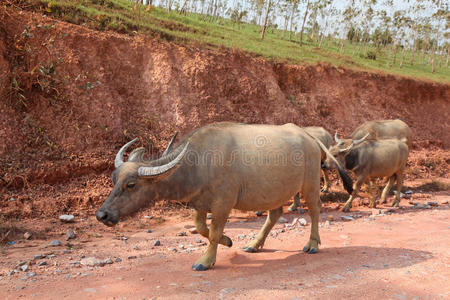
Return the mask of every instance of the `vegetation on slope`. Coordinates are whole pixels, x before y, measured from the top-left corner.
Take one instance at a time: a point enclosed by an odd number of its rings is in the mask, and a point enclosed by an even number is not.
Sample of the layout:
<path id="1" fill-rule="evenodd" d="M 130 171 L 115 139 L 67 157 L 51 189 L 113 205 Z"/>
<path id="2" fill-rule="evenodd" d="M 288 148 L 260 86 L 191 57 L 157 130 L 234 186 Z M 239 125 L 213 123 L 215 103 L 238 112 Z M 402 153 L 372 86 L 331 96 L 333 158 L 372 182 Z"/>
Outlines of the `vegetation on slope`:
<path id="1" fill-rule="evenodd" d="M 14 2 L 23 8 L 40 11 L 51 16 L 68 22 L 85 26 L 98 30 L 112 30 L 120 33 L 131 34 L 141 33 L 152 36 L 156 36 L 179 43 L 199 43 L 207 47 L 223 47 L 240 49 L 253 54 L 261 55 L 270 60 L 294 63 L 309 63 L 326 62 L 339 66 L 372 71 L 379 70 L 389 73 L 442 82 L 450 82 L 450 71 L 443 56 L 437 56 L 434 71 L 429 61 L 435 57 L 428 53 L 416 53 L 415 64 L 409 64 L 412 51 L 403 51 L 405 57 L 392 61 L 392 48 L 376 46 L 372 43 L 365 43 L 362 48 L 360 43 L 352 43 L 352 39 L 346 42 L 345 48 L 342 40 L 330 37 L 323 37 L 319 40 L 310 38 L 306 33 L 303 39 L 302 47 L 299 46 L 299 34 L 288 34 L 293 38 L 287 38 L 284 32 L 273 26 L 266 29 L 264 39 L 261 39 L 261 26 L 253 24 L 238 22 L 226 18 L 182 11 L 168 10 L 159 7 L 149 6 L 125 0 L 21 0 Z"/>

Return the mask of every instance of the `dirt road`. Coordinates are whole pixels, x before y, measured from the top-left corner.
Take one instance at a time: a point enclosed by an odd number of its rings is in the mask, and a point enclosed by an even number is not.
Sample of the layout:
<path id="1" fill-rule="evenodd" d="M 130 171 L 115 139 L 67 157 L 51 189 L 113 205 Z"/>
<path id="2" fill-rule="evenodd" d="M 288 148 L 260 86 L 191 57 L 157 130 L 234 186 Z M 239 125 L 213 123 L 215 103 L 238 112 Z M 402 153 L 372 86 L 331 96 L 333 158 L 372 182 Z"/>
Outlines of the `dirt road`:
<path id="1" fill-rule="evenodd" d="M 387 206 L 372 210 L 364 206 L 355 207 L 352 212 L 344 214 L 337 210 L 337 203 L 326 202 L 322 210 L 320 230 L 322 245 L 318 254 L 310 255 L 300 252 L 310 233 L 308 214 L 289 213 L 284 215 L 288 222 L 276 225 L 262 252 L 253 254 L 240 250 L 261 227 L 265 218 L 253 214 L 234 211 L 226 228 L 226 234 L 233 239 L 233 248 L 219 247 L 217 262 L 213 269 L 205 272 L 191 272 L 191 265 L 205 249 L 206 240 L 190 232 L 192 222 L 189 209 L 173 209 L 161 215 L 144 216 L 155 212 L 147 211 L 113 229 L 102 226 L 92 216 L 86 219 L 78 218 L 71 224 L 32 219 L 21 224 L 22 231 L 33 227 L 35 239 L 18 241 L 13 245 L 4 247 L 1 261 L 0 298 L 5 299 L 29 298 L 38 299 L 187 299 L 301 299 L 305 298 L 324 299 L 338 298 L 371 299 L 450 299 L 450 287 L 447 282 L 450 277 L 450 219 L 450 191 L 414 193 L 412 200 L 402 199 L 401 209 L 391 209 Z M 78 237 L 65 242 L 64 236 L 68 228 L 74 228 Z M 412 203 L 425 204 L 430 201 L 439 204 L 426 209 L 413 207 Z M 305 218 L 308 222 L 307 226 L 290 225 L 295 218 Z M 103 260 L 110 258 L 113 263 L 102 266 L 87 266 L 90 256 L 92 264 L 103 264 Z M 63 245 L 54 247 L 49 245 L 50 241 L 58 238 Z M 23 272 L 18 265 L 21 260 L 29 268 Z M 352 215 L 355 220 L 343 221 L 342 215 Z M 32 259 L 37 254 L 48 255 L 44 258 Z M 153 246 L 156 240 L 160 240 L 161 246 Z M 18 270 L 13 275 L 6 275 L 12 270 Z"/>

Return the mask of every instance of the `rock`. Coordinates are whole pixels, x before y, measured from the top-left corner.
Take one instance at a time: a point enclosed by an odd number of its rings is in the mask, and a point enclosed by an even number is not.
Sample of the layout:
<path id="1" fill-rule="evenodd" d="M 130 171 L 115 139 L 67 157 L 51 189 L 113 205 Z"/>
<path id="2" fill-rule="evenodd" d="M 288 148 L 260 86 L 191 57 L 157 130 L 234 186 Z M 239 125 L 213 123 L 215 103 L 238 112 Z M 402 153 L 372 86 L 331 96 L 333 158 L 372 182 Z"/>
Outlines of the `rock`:
<path id="1" fill-rule="evenodd" d="M 325 226 L 328 227 L 332 224 L 331 223 L 328 219 L 326 222 L 325 220 Z"/>
<path id="2" fill-rule="evenodd" d="M 192 228 L 188 231 L 192 234 L 198 234 L 198 232 L 196 228 L 194 227 L 195 228 Z"/>
<path id="3" fill-rule="evenodd" d="M 89 257 L 87 258 L 83 258 L 80 262 L 82 265 L 89 266 L 93 267 L 96 266 L 104 265 L 104 263 L 98 259 L 94 257 Z"/>
<path id="4" fill-rule="evenodd" d="M 81 265 L 80 261 L 72 261 L 74 262 L 70 262 L 70 265 L 73 267 L 80 267 Z"/>
<path id="5" fill-rule="evenodd" d="M 73 239 L 77 238 L 76 237 L 76 234 L 74 232 L 71 228 L 69 228 L 66 234 L 66 240 Z"/>
<path id="6" fill-rule="evenodd" d="M 43 266 L 47 265 L 47 262 L 46 261 L 42 261 L 38 263 L 38 266 Z"/>
<path id="7" fill-rule="evenodd" d="M 152 217 L 154 216 L 144 216 L 144 218 L 149 220 L 154 218 Z"/>
<path id="8" fill-rule="evenodd" d="M 428 200 L 427 205 L 432 206 L 438 206 L 438 203 L 433 201 L 429 201 Z"/>
<path id="9" fill-rule="evenodd" d="M 128 258 L 129 260 L 136 259 L 137 259 L 137 256 L 129 256 Z"/>
<path id="10" fill-rule="evenodd" d="M 152 233 L 152 231 L 153 230 L 149 229 L 148 228 L 147 233 Z"/>
<path id="11" fill-rule="evenodd" d="M 53 240 L 50 242 L 50 246 L 61 246 L 61 244 L 62 244 L 60 240 Z"/>
<path id="12" fill-rule="evenodd" d="M 187 233 L 184 231 L 180 231 L 182 232 L 178 232 L 177 235 L 178 236 L 187 236 Z"/>
<path id="13" fill-rule="evenodd" d="M 371 214 L 374 215 L 380 215 L 382 212 L 382 210 L 378 209 L 372 209 L 372 210 Z"/>
<path id="14" fill-rule="evenodd" d="M 280 217 L 278 221 L 278 223 L 288 223 L 288 220 L 286 218 L 282 217 Z"/>
<path id="15" fill-rule="evenodd" d="M 246 237 L 246 235 L 244 234 L 240 234 L 236 237 L 239 239 L 245 239 Z"/>
<path id="16" fill-rule="evenodd" d="M 138 245 L 136 245 L 132 247 L 134 248 L 132 249 L 136 250 L 140 250 L 140 249 Z"/>
<path id="17" fill-rule="evenodd" d="M 20 270 L 24 272 L 26 272 L 28 269 L 28 265 L 26 264 L 21 266 L 20 265 Z"/>
<path id="18" fill-rule="evenodd" d="M 70 223 L 74 222 L 74 218 L 76 218 L 72 215 L 67 215 L 63 214 L 65 215 L 60 215 L 59 218 L 60 221 L 66 223 Z"/>
<path id="19" fill-rule="evenodd" d="M 26 261 L 19 261 L 18 264 L 18 266 L 22 266 L 26 264 Z"/>
<path id="20" fill-rule="evenodd" d="M 26 240 L 30 239 L 32 235 L 30 232 L 25 232 L 24 235 L 23 235 Z"/>
<path id="21" fill-rule="evenodd" d="M 177 252 L 177 249 L 173 247 L 170 247 L 167 249 L 168 251 Z"/>
<path id="22" fill-rule="evenodd" d="M 116 257 L 115 262 L 117 262 L 117 263 L 122 261 L 122 259 L 121 258 L 117 258 Z"/>
<path id="23" fill-rule="evenodd" d="M 92 288 L 86 288 L 82 291 L 89 293 L 95 293 L 98 291 L 96 289 Z"/>
<path id="24" fill-rule="evenodd" d="M 19 272 L 16 270 L 12 270 L 10 271 L 5 275 L 7 276 L 11 276 Z"/>
<path id="25" fill-rule="evenodd" d="M 177 246 L 179 247 L 177 248 L 181 249 L 185 249 L 185 246 L 182 244 L 181 244 Z"/>
<path id="26" fill-rule="evenodd" d="M 113 260 L 110 258 L 108 258 L 102 261 L 104 262 L 102 263 L 107 264 L 113 264 Z"/>
<path id="27" fill-rule="evenodd" d="M 36 273 L 34 272 L 28 272 L 27 275 L 27 277 L 32 277 L 36 276 Z"/>
<path id="28" fill-rule="evenodd" d="M 153 242 L 153 246 L 160 246 L 161 244 L 160 240 L 156 240 Z"/>
<path id="29" fill-rule="evenodd" d="M 341 216 L 341 219 L 344 221 L 351 221 L 355 220 L 353 216 L 351 215 L 343 215 L 345 216 Z"/>
<path id="30" fill-rule="evenodd" d="M 38 255 L 34 255 L 33 260 L 43 259 L 45 256 L 41 254 L 36 254 Z"/>
<path id="31" fill-rule="evenodd" d="M 404 193 L 407 195 L 409 195 L 413 194 L 413 191 L 412 190 L 408 190 Z"/>
<path id="32" fill-rule="evenodd" d="M 199 244 L 204 242 L 200 239 L 196 239 L 196 243 L 200 243 Z"/>
<path id="33" fill-rule="evenodd" d="M 49 259 L 51 259 L 57 256 L 54 254 L 49 254 L 45 256 Z"/>
<path id="34" fill-rule="evenodd" d="M 301 226 L 306 226 L 307 224 L 307 220 L 303 218 L 300 218 L 298 221 Z"/>
<path id="35" fill-rule="evenodd" d="M 195 227 L 195 226 L 190 224 L 188 224 L 183 227 L 186 229 L 196 228 Z"/>

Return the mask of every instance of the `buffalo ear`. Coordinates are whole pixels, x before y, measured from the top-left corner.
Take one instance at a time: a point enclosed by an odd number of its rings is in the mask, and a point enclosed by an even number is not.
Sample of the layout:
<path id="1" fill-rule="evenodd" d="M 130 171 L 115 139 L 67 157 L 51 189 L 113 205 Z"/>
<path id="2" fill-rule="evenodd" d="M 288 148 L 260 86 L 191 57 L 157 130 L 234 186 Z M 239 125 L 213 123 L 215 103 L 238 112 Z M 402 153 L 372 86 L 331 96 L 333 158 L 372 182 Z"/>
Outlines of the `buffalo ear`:
<path id="1" fill-rule="evenodd" d="M 359 160 L 358 151 L 354 149 L 353 149 L 344 157 L 345 161 L 345 168 L 349 170 L 353 170 L 359 163 Z"/>

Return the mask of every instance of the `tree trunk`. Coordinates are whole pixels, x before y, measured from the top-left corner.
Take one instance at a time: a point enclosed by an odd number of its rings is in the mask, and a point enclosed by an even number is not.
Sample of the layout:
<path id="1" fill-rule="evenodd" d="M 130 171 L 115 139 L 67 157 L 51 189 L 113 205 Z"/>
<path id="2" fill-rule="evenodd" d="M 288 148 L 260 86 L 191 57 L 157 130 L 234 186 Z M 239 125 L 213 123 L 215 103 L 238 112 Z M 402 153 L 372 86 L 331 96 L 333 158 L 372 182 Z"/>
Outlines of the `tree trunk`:
<path id="1" fill-rule="evenodd" d="M 403 47 L 402 51 L 400 64 L 399 66 L 401 69 L 404 61 L 404 59 L 405 47 Z"/>
<path id="2" fill-rule="evenodd" d="M 292 21 L 294 13 L 296 7 L 297 6 L 293 4 L 290 17 L 289 35 L 289 41 L 293 40 L 292 39 Z"/>
<path id="3" fill-rule="evenodd" d="M 414 64 L 414 58 L 416 47 L 414 42 L 413 47 L 411 52 L 410 65 L 413 66 Z"/>
<path id="4" fill-rule="evenodd" d="M 303 20 L 300 34 L 300 47 L 302 46 L 303 42 L 303 36 L 304 26 L 308 12 L 309 8 L 309 0 L 307 1 L 307 5 Z"/>
<path id="5" fill-rule="evenodd" d="M 393 47 L 393 57 L 391 67 L 394 66 L 395 66 L 396 62 L 396 58 L 398 45 L 394 42 Z"/>
<path id="6" fill-rule="evenodd" d="M 431 61 L 432 73 L 435 73 L 435 56 L 436 48 L 433 44 L 433 46 L 431 50 L 432 51 L 431 56 Z"/>
<path id="7" fill-rule="evenodd" d="M 344 39 L 341 43 L 341 54 L 344 54 L 345 50 L 345 48 L 346 40 Z"/>
<path id="8" fill-rule="evenodd" d="M 449 50 L 447 47 L 447 53 L 446 64 L 446 68 L 450 67 L 449 66 Z"/>
<path id="9" fill-rule="evenodd" d="M 287 30 L 288 22 L 288 16 L 285 16 L 284 21 L 285 19 L 284 29 L 282 33 L 282 35 L 281 39 L 284 40 L 285 38 L 285 34 Z"/>
<path id="10" fill-rule="evenodd" d="M 270 14 L 271 2 L 273 0 L 269 0 L 267 6 L 266 13 L 264 18 L 264 22 L 261 33 L 261 40 L 265 39 L 264 38 L 265 33 L 267 25 L 268 18 L 269 12 Z"/>
<path id="11" fill-rule="evenodd" d="M 186 8 L 185 8 L 187 3 L 188 3 L 189 0 L 184 0 L 184 2 L 180 9 L 180 13 L 185 13 Z"/>

